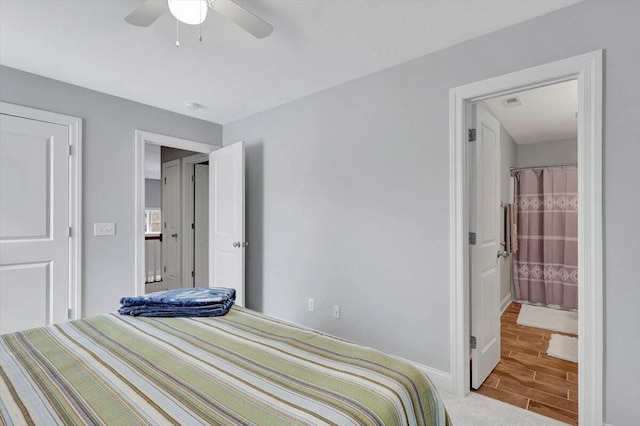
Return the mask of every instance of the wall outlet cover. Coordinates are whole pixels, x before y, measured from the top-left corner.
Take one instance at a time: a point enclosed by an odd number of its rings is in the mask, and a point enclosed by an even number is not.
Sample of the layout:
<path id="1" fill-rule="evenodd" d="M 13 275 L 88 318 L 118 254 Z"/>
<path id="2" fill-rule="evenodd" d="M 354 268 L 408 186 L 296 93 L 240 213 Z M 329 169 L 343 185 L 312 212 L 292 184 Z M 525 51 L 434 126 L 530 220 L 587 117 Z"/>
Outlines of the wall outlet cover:
<path id="1" fill-rule="evenodd" d="M 94 223 L 94 236 L 111 236 L 115 235 L 116 229 L 116 224 L 114 223 Z"/>

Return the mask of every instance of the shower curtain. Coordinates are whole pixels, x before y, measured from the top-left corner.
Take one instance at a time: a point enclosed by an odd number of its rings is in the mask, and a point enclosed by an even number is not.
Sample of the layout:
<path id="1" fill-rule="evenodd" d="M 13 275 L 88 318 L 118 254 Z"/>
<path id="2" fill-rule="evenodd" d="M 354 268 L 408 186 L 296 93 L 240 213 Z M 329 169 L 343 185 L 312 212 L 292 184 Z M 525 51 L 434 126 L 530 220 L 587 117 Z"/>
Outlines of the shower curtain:
<path id="1" fill-rule="evenodd" d="M 567 308 L 577 308 L 578 296 L 577 210 L 578 204 L 577 166 L 522 170 L 514 172 L 517 231 L 517 250 L 514 257 L 514 283 L 516 299 L 539 303 L 558 305 Z"/>

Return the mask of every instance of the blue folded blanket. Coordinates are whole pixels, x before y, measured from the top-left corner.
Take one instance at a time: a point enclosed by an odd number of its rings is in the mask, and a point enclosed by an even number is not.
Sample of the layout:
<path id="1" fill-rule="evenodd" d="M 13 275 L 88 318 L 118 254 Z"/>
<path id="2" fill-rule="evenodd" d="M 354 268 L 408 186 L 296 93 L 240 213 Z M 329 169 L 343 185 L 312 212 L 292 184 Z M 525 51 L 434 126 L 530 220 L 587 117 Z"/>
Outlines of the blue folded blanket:
<path id="1" fill-rule="evenodd" d="M 165 306 L 153 305 L 138 305 L 119 308 L 119 313 L 125 315 L 153 317 L 201 317 L 222 316 L 227 314 L 234 303 L 231 299 L 227 301 L 208 306 L 188 307 Z"/>
<path id="2" fill-rule="evenodd" d="M 188 288 L 186 289 L 175 289 L 151 293 L 144 296 L 121 298 L 120 302 L 122 306 L 119 310 L 119 314 L 139 316 L 160 316 L 164 317 L 183 316 L 221 316 L 226 314 L 234 304 L 235 298 L 235 290 L 228 288 Z"/>

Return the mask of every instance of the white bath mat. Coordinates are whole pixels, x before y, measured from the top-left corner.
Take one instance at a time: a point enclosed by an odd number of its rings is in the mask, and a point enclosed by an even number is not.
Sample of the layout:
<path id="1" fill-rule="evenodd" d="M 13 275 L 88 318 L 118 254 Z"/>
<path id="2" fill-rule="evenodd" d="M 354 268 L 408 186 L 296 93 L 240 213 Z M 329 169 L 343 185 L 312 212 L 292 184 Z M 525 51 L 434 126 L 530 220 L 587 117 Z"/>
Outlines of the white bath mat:
<path id="1" fill-rule="evenodd" d="M 516 324 L 572 334 L 578 334 L 578 313 L 574 312 L 555 309 L 545 307 L 522 304 L 520 312 Z"/>
<path id="2" fill-rule="evenodd" d="M 578 338 L 556 334 L 551 334 L 547 355 L 552 357 L 578 363 Z"/>

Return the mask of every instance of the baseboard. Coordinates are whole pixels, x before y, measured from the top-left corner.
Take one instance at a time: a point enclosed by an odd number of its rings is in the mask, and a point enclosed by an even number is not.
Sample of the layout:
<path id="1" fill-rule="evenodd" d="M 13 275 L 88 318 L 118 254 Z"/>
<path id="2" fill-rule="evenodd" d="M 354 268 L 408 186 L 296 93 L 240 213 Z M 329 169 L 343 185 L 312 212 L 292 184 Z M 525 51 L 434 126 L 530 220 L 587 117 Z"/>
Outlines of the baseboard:
<path id="1" fill-rule="evenodd" d="M 509 292 L 501 302 L 501 315 L 502 315 L 512 302 L 512 294 L 510 293 Z"/>
<path id="2" fill-rule="evenodd" d="M 442 371 L 429 367 L 423 365 L 412 361 L 408 361 L 415 366 L 420 369 L 426 374 L 436 387 L 438 391 L 453 393 L 453 383 L 452 378 L 450 373 L 446 373 Z"/>

